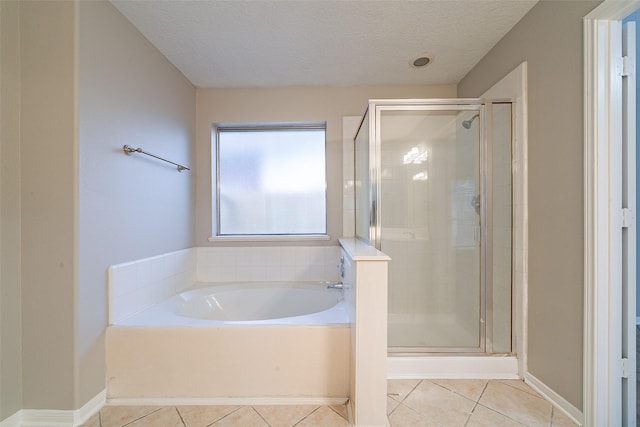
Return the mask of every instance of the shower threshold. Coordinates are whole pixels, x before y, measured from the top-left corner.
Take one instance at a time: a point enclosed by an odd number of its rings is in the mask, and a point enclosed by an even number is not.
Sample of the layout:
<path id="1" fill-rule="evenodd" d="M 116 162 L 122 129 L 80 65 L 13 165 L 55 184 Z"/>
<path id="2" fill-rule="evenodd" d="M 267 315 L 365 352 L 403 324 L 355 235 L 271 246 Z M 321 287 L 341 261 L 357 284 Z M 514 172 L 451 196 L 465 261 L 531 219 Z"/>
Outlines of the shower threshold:
<path id="1" fill-rule="evenodd" d="M 412 353 L 389 353 L 387 360 L 387 378 L 392 379 L 444 378 L 455 379 L 516 379 L 520 378 L 518 370 L 518 358 L 512 354 L 460 353 L 424 353 L 420 354 Z"/>

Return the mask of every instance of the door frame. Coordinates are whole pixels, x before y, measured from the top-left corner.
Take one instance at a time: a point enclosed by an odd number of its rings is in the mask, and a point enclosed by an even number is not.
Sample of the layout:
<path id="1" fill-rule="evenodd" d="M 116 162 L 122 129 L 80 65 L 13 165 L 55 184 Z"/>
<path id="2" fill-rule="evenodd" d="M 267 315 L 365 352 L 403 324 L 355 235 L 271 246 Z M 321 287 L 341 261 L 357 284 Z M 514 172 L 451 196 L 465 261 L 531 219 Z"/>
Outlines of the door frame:
<path id="1" fill-rule="evenodd" d="M 640 0 L 623 1 L 606 0 L 584 18 L 584 224 L 585 251 L 584 256 L 584 286 L 583 401 L 584 426 L 596 426 L 607 425 L 616 416 L 611 403 L 611 369 L 617 362 L 611 358 L 610 302 L 614 292 L 610 284 L 617 276 L 621 267 L 612 262 L 610 242 L 614 235 L 612 226 L 620 220 L 611 216 L 610 198 L 615 196 L 615 188 L 609 184 L 619 170 L 613 170 L 609 156 L 615 154 L 609 141 L 623 138 L 621 114 L 622 98 L 621 79 L 614 78 L 620 71 L 614 57 L 621 54 L 618 47 L 622 41 L 615 39 L 620 32 L 620 21 L 640 7 Z"/>

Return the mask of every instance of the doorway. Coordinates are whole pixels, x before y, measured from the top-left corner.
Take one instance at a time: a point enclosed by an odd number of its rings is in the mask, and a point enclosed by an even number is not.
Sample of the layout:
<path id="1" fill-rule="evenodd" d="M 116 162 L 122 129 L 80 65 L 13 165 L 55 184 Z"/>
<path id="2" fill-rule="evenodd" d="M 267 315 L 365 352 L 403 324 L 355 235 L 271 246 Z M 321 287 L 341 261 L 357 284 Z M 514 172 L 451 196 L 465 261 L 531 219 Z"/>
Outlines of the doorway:
<path id="1" fill-rule="evenodd" d="M 628 43 L 636 43 L 632 28 L 623 32 L 630 37 L 624 40 L 621 20 L 640 7 L 640 2 L 634 1 L 626 2 L 606 1 L 584 18 L 585 62 L 585 279 L 584 410 L 585 426 L 611 425 L 636 426 L 636 321 L 635 280 L 636 276 L 635 123 L 635 50 Z"/>

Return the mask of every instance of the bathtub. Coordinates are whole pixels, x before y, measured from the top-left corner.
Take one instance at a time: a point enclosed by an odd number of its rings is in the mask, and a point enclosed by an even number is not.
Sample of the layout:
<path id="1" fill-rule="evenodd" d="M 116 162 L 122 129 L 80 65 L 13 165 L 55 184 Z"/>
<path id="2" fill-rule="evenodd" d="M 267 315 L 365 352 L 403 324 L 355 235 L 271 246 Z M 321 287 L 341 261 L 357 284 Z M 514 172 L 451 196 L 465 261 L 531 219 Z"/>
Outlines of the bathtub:
<path id="1" fill-rule="evenodd" d="M 135 315 L 111 324 L 106 331 L 106 369 L 108 402 L 112 404 L 258 404 L 262 403 L 329 404 L 344 402 L 349 395 L 351 346 L 350 339 L 349 311 L 341 290 L 327 289 L 326 282 L 270 283 L 243 282 L 239 283 L 201 283 Z"/>
<path id="2" fill-rule="evenodd" d="M 348 310 L 340 289 L 328 289 L 326 282 L 241 282 L 227 284 L 209 283 L 198 283 L 190 289 L 179 294 L 138 314 L 114 323 L 118 325 L 137 326 L 209 326 L 232 325 L 314 325 L 349 324 Z"/>

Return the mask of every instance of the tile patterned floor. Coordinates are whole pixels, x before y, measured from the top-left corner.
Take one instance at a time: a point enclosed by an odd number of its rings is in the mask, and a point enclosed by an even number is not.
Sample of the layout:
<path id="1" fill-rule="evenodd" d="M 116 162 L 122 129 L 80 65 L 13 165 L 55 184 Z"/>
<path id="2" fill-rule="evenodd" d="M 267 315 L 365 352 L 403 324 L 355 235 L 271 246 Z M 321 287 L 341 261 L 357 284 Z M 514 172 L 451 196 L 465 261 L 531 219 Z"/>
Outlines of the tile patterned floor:
<path id="1" fill-rule="evenodd" d="M 105 406 L 81 427 L 234 427 L 349 427 L 351 423 L 347 422 L 347 411 L 345 405 L 322 406 L 283 406 L 203 406 L 147 407 Z"/>
<path id="2" fill-rule="evenodd" d="M 576 427 L 568 418 L 520 380 L 389 380 L 388 385 L 387 410 L 391 427 Z M 349 427 L 346 405 L 328 406 L 204 406 L 148 407 L 106 406 L 81 427 L 295 427 Z"/>
<path id="3" fill-rule="evenodd" d="M 540 396 L 531 388 L 519 380 L 389 380 L 388 387 L 387 410 L 391 427 L 423 426 L 428 427 L 524 427 L 575 427 L 574 423 Z"/>

